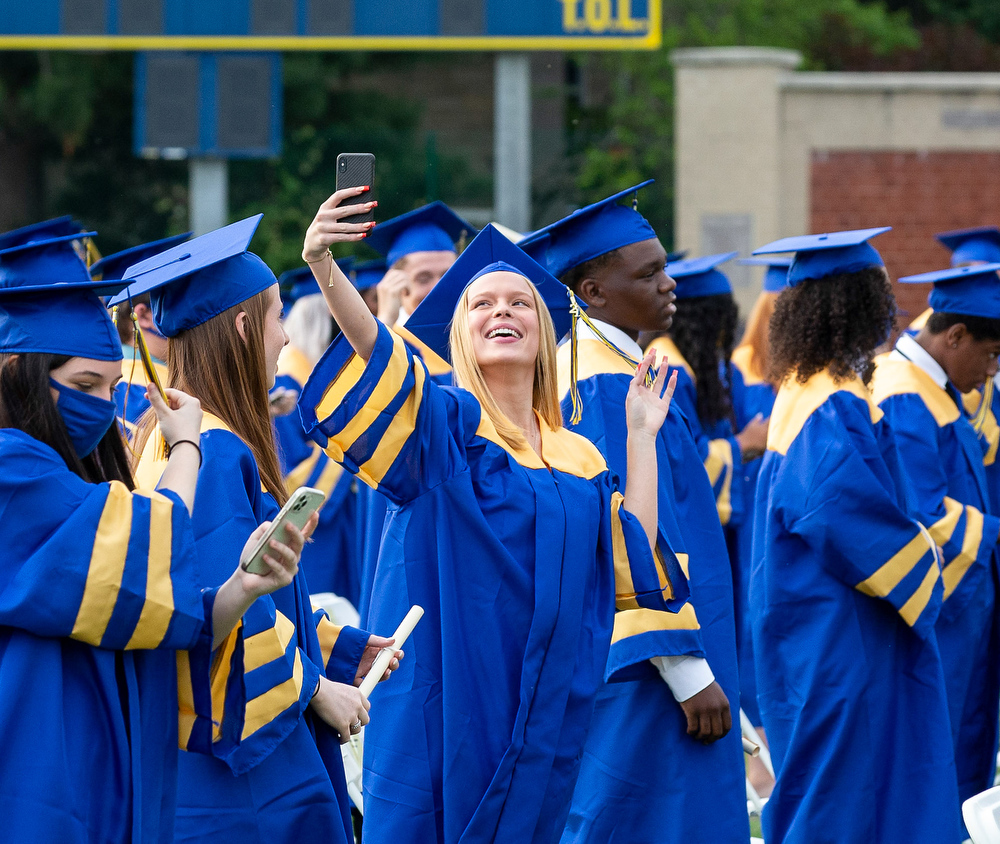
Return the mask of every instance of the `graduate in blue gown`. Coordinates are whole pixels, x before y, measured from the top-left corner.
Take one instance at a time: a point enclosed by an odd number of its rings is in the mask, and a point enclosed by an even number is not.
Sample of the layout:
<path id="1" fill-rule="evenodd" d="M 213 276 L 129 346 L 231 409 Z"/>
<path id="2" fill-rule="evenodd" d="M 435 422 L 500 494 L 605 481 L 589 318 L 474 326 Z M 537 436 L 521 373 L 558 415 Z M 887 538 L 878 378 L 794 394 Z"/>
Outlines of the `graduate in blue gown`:
<path id="1" fill-rule="evenodd" d="M 365 841 L 370 842 L 556 842 L 562 832 L 599 684 L 659 654 L 657 638 L 633 632 L 634 616 L 675 607 L 686 598 L 686 583 L 677 560 L 662 540 L 657 544 L 655 453 L 649 433 L 660 428 L 669 400 L 661 374 L 649 390 L 643 385 L 648 359 L 632 382 L 628 511 L 602 456 L 588 441 L 562 428 L 555 381 L 555 331 L 542 297 L 560 307 L 563 326 L 568 305 L 564 287 L 492 227 L 486 227 L 407 322 L 422 341 L 453 361 L 460 388 L 434 384 L 423 362 L 371 315 L 348 280 L 334 273 L 333 286 L 326 286 L 328 266 L 311 265 L 343 334 L 318 364 L 303 395 L 301 411 L 318 442 L 358 478 L 383 492 L 390 500 L 369 615 L 372 625 L 395 625 L 413 603 L 427 611 L 410 640 L 409 657 L 392 683 L 372 694 L 373 720 L 365 739 Z M 306 236 L 304 258 L 322 255 L 351 194 L 339 192 L 322 205 Z"/>
<path id="2" fill-rule="evenodd" d="M 743 337 L 730 356 L 735 378 L 739 380 L 740 388 L 734 392 L 734 410 L 737 427 L 743 428 L 756 418 L 769 419 L 777 390 L 770 377 L 768 326 L 777 296 L 787 285 L 787 272 L 792 259 L 786 255 L 742 259 L 740 264 L 765 266 L 761 292 L 747 319 Z M 744 499 L 748 512 L 736 529 L 736 549 L 733 569 L 737 624 L 737 642 L 740 682 L 740 707 L 756 728 L 762 727 L 756 693 L 756 672 L 754 667 L 752 636 L 748 605 L 749 577 L 757 480 L 762 456 L 742 461 Z M 759 783 L 769 792 L 768 777 Z"/>
<path id="3" fill-rule="evenodd" d="M 115 293 L 122 285 L 92 282 L 69 237 L 39 240 L 0 252 L 0 520 L 7 555 L 0 583 L 0 808 L 4 841 L 85 844 L 173 842 L 177 745 L 225 759 L 240 744 L 244 713 L 243 676 L 224 655 L 244 647 L 241 628 L 229 634 L 255 597 L 291 581 L 301 541 L 272 553 L 278 559 L 268 577 L 245 574 L 238 567 L 240 546 L 220 562 L 220 577 L 209 579 L 196 551 L 190 518 L 199 462 L 196 440 L 202 412 L 191 396 L 169 390 L 170 407 L 157 395 L 153 408 L 173 449 L 160 489 L 136 490 L 110 396 L 121 371 L 121 350 L 116 330 L 96 293 Z"/>
<path id="4" fill-rule="evenodd" d="M 685 416 L 674 403 L 656 438 L 659 521 L 688 575 L 692 601 L 678 614 L 648 613 L 646 635 L 659 641 L 661 656 L 638 668 L 632 681 L 605 684 L 599 691 L 595 714 L 562 841 L 601 844 L 608 841 L 659 842 L 668 834 L 679 841 L 740 844 L 750 837 L 745 798 L 743 755 L 738 731 L 730 731 L 738 705 L 732 583 L 726 549 L 710 486 Z M 664 271 L 666 253 L 649 224 L 634 207 L 617 204 L 639 188 L 633 188 L 580 210 L 530 236 L 519 244 L 573 290 L 588 309 L 575 323 L 576 340 L 561 344 L 558 354 L 559 382 L 565 424 L 598 446 L 613 472 L 628 481 L 625 399 L 641 352 L 637 342 L 639 331 L 668 329 L 674 313 L 674 282 Z"/>
<path id="5" fill-rule="evenodd" d="M 180 753 L 176 841 L 294 843 L 321 836 L 328 841 L 350 842 L 353 837 L 340 745 L 367 720 L 367 702 L 354 686 L 385 640 L 348 627 L 340 628 L 311 606 L 305 575 L 301 570 L 289 585 L 256 604 L 241 620 L 245 639 L 241 655 L 248 699 L 243 744 L 230 764 L 237 776 L 211 758 Z M 129 270 L 130 291 L 150 293 L 155 324 L 170 341 L 170 379 L 199 398 L 205 411 L 200 440 L 203 458 L 192 519 L 196 548 L 209 567 L 227 555 L 239 535 L 274 517 L 287 496 L 279 467 L 267 399 L 279 354 L 287 340 L 279 319 L 281 306 L 276 279 L 261 259 L 246 250 L 260 219 L 259 215 L 178 245 Z M 140 428 L 135 444 L 142 454 L 136 477 L 156 479 L 162 470 L 160 430 Z M 273 629 L 280 631 L 280 647 L 256 634 Z"/>
<path id="6" fill-rule="evenodd" d="M 796 252 L 788 275 L 790 287 L 780 294 L 771 323 L 772 370 L 780 382 L 758 481 L 750 596 L 759 701 L 778 780 L 761 819 L 768 844 L 823 844 L 827 842 L 959 842 L 958 800 L 943 670 L 935 629 L 944 590 L 935 542 L 914 516 L 914 500 L 891 428 L 865 386 L 874 350 L 890 332 L 895 306 L 881 257 L 866 241 L 886 228 L 783 239 L 756 251 L 763 254 Z"/>
<path id="7" fill-rule="evenodd" d="M 134 313 L 150 354 L 153 366 L 162 384 L 167 384 L 167 368 L 166 361 L 167 339 L 158 332 L 153 324 L 148 296 L 141 296 L 119 306 L 114 316 L 122 343 L 122 377 L 116 386 L 114 398 L 120 423 L 129 439 L 134 434 L 138 420 L 149 408 L 146 392 L 149 381 L 134 339 L 135 326 L 131 318 Z M 120 280 L 129 267 L 190 238 L 189 232 L 129 248 L 104 257 L 89 267 L 92 279 L 105 281 Z"/>
<path id="8" fill-rule="evenodd" d="M 763 451 L 767 428 L 765 419 L 753 418 L 738 428 L 734 408 L 738 405 L 742 382 L 739 372 L 731 366 L 729 359 L 735 339 L 737 311 L 728 280 L 718 267 L 738 254 L 731 252 L 668 263 L 666 272 L 677 280 L 678 316 L 670 333 L 656 338 L 646 346 L 669 358 L 671 370 L 678 373 L 677 403 L 690 422 L 704 465 L 716 496 L 719 518 L 723 526 L 735 528 L 744 521 L 748 506 L 744 490 L 743 461 L 752 459 Z"/>
<path id="9" fill-rule="evenodd" d="M 978 389 L 996 375 L 1000 341 L 1000 262 L 945 270 L 899 279 L 905 283 L 934 283 L 930 301 L 933 313 L 915 337 L 903 334 L 891 354 L 880 359 L 872 385 L 873 396 L 895 432 L 901 457 L 917 497 L 920 518 L 943 551 L 944 602 L 936 627 L 945 670 L 960 799 L 964 801 L 994 784 L 1000 708 L 1000 628 L 997 621 L 997 543 L 1000 538 L 1000 520 L 993 510 L 980 439 L 962 401 L 962 394 Z"/>

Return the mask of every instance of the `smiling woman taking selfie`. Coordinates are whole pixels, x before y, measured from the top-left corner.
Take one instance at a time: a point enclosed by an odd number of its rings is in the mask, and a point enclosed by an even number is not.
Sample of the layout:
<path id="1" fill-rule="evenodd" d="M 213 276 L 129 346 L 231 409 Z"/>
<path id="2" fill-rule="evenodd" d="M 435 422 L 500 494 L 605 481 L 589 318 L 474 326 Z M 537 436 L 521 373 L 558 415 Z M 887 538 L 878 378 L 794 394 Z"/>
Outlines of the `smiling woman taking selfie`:
<path id="1" fill-rule="evenodd" d="M 342 190 L 322 205 L 305 237 L 304 254 L 343 333 L 317 365 L 299 403 L 303 421 L 328 454 L 391 500 L 371 595 L 371 624 L 391 629 L 414 603 L 427 612 L 411 639 L 410 657 L 390 686 L 373 693 L 374 724 L 366 731 L 365 842 L 557 841 L 563 829 L 599 682 L 651 656 L 640 637 L 630 637 L 629 612 L 652 613 L 683 603 L 687 586 L 673 554 L 657 538 L 655 437 L 669 406 L 662 372 L 649 389 L 643 381 L 653 359 L 644 359 L 631 386 L 628 405 L 630 475 L 624 503 L 597 448 L 562 427 L 555 371 L 555 332 L 547 304 L 567 323 L 566 289 L 491 226 L 479 235 L 411 316 L 406 326 L 423 342 L 453 363 L 458 388 L 433 384 L 423 363 L 367 309 L 358 293 L 325 254 L 330 242 L 363 236 L 363 228 L 339 220 L 359 209 L 340 205 L 356 194 Z"/>

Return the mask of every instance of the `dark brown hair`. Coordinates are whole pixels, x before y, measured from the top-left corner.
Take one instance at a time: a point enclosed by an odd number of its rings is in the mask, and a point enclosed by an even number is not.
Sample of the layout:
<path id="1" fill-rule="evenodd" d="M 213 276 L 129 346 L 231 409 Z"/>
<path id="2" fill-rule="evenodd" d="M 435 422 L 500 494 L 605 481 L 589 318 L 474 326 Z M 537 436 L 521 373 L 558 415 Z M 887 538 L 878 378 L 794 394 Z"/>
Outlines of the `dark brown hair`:
<path id="1" fill-rule="evenodd" d="M 0 427 L 16 428 L 52 448 L 65 462 L 68 468 L 84 480 L 93 484 L 118 480 L 130 490 L 135 488 L 123 439 L 117 424 L 112 424 L 92 453 L 82 458 L 76 452 L 67 428 L 52 396 L 49 381 L 51 371 L 60 367 L 70 360 L 70 356 L 40 353 L 0 354 Z"/>
<path id="2" fill-rule="evenodd" d="M 778 297 L 770 323 L 771 377 L 779 384 L 794 372 L 798 381 L 803 384 L 814 374 L 827 369 L 838 383 L 857 375 L 867 383 L 872 376 L 874 350 L 889 337 L 896 314 L 896 304 L 887 274 L 882 267 L 871 267 L 861 271 L 805 281 L 784 290 Z"/>

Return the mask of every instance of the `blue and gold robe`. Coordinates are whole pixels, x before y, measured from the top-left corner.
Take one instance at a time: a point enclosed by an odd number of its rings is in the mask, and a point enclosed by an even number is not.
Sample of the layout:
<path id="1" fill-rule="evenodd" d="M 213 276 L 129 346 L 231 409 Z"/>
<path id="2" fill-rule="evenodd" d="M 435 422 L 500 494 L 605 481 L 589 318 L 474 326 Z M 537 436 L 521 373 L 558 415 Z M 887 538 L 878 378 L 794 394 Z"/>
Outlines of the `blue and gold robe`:
<path id="1" fill-rule="evenodd" d="M 880 359 L 872 384 L 873 396 L 892 427 L 903 464 L 916 495 L 919 517 L 943 552 L 944 602 L 936 627 L 945 673 L 958 778 L 959 797 L 962 801 L 992 786 L 995 772 L 1000 710 L 1000 642 L 997 621 L 997 546 L 1000 523 L 992 509 L 980 441 L 954 387 L 944 387 L 916 362 L 903 356 L 903 339 L 898 352 Z"/>
<path id="2" fill-rule="evenodd" d="M 49 841 L 71 844 L 99 842 L 172 843 L 178 746 L 226 757 L 238 745 L 242 723 L 242 679 L 228 658 L 244 645 L 239 628 L 229 636 L 219 654 L 213 656 L 211 615 L 216 589 L 203 590 L 206 579 L 196 551 L 186 507 L 173 492 L 131 492 L 120 482 L 89 484 L 73 473 L 54 450 L 17 429 L 0 431 L 0 522 L 3 526 L 5 558 L 0 581 L 0 838 L 10 841 Z"/>
<path id="3" fill-rule="evenodd" d="M 307 437 L 296 409 L 287 415 L 274 418 L 281 467 L 289 494 L 302 485 L 319 489 L 328 496 L 320 511 L 319 524 L 301 554 L 300 565 L 306 574 L 312 592 L 332 592 L 346 598 L 356 607 L 360 598 L 360 563 L 357 538 L 359 529 L 358 485 L 354 478 L 323 453 L 317 444 Z M 300 395 L 312 368 L 307 358 L 295 346 L 287 345 L 279 357 L 275 388 L 286 388 Z"/>
<path id="4" fill-rule="evenodd" d="M 745 506 L 744 502 L 742 460 L 740 447 L 728 422 L 720 422 L 707 429 L 699 419 L 697 413 L 697 392 L 693 371 L 671 338 L 666 335 L 653 340 L 646 349 L 655 349 L 659 359 L 666 355 L 670 374 L 676 371 L 678 375 L 673 401 L 687 419 L 715 496 L 719 520 L 723 526 L 736 525 L 743 519 Z"/>
<path id="5" fill-rule="evenodd" d="M 223 766 L 218 760 L 184 752 L 180 754 L 177 823 L 177 842 L 229 842 L 239 844 L 262 839 L 270 844 L 292 844 L 322 835 L 329 842 L 351 842 L 353 838 L 339 736 L 309 711 L 309 703 L 321 674 L 337 682 L 352 683 L 369 634 L 349 627 L 339 628 L 311 606 L 304 574 L 300 571 L 290 585 L 256 601 L 242 619 L 244 642 L 238 663 L 244 674 L 247 704 L 240 745 Z M 261 522 L 272 519 L 280 508 L 263 486 L 250 448 L 219 419 L 206 412 L 202 423 L 201 445 L 203 461 L 198 478 L 193 523 L 195 544 L 211 578 L 222 580 L 232 572 L 248 536 Z M 160 457 L 162 439 L 157 429 L 148 440 L 136 475 L 141 479 L 158 478 L 164 465 Z"/>
<path id="6" fill-rule="evenodd" d="M 959 841 L 960 820 L 943 671 L 934 627 L 941 605 L 943 586 L 933 541 L 909 512 L 912 499 L 889 427 L 859 378 L 836 383 L 825 371 L 800 384 L 792 376 L 778 390 L 758 482 L 750 597 L 760 706 L 777 774 L 777 783 L 763 814 L 763 834 L 769 844 L 820 844 L 846 841 L 897 844 L 916 841 Z"/>
<path id="7" fill-rule="evenodd" d="M 744 766 L 738 726 L 720 741 L 706 746 L 688 736 L 686 715 L 655 667 L 645 663 L 634 681 L 604 684 L 600 690 L 563 841 L 599 844 L 619 840 L 637 844 L 661 843 L 666 837 L 691 844 L 745 844 L 749 836 L 744 785 Z M 676 614 L 646 613 L 649 635 L 657 636 L 660 655 L 704 657 L 728 698 L 734 722 L 738 723 L 738 688 L 732 582 L 724 538 L 716 514 L 714 498 L 684 414 L 673 405 L 657 438 L 659 522 L 689 578 L 691 602 Z M 613 471 L 627 481 L 627 435 L 625 400 L 635 368 L 596 339 L 579 339 L 577 381 L 583 408 L 582 420 L 572 429 L 598 446 Z M 559 348 L 559 381 L 564 419 L 570 420 L 573 406 L 567 395 L 570 377 L 569 343 Z"/>
<path id="8" fill-rule="evenodd" d="M 554 842 L 562 831 L 598 687 L 605 673 L 610 677 L 657 654 L 656 634 L 631 634 L 630 614 L 675 606 L 687 597 L 686 581 L 669 549 L 653 555 L 642 527 L 624 508 L 602 456 L 588 441 L 563 429 L 552 430 L 541 420 L 543 459 L 530 449 L 515 450 L 504 443 L 470 392 L 436 385 L 399 337 L 380 325 L 376 345 L 366 365 L 341 336 L 320 361 L 304 391 L 300 409 L 309 430 L 335 459 L 390 500 L 368 618 L 373 629 L 390 632 L 414 603 L 427 611 L 407 645 L 408 656 L 390 682 L 375 689 L 365 743 L 365 842 Z"/>

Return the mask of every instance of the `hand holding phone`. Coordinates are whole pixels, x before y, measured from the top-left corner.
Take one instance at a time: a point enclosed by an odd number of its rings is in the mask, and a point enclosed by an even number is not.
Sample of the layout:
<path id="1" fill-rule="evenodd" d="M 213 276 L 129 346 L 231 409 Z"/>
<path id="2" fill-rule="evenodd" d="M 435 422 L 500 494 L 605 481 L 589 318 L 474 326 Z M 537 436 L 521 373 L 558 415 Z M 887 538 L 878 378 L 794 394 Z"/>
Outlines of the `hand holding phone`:
<path id="1" fill-rule="evenodd" d="M 366 187 L 369 189 L 359 194 L 351 204 L 362 204 L 376 200 L 375 185 L 375 156 L 370 153 L 342 153 L 337 156 L 336 167 L 336 191 L 354 187 Z M 374 220 L 374 207 L 366 212 L 341 218 L 341 222 L 352 223 L 359 223 L 370 222 Z"/>
<path id="2" fill-rule="evenodd" d="M 325 494 L 319 490 L 301 486 L 292 495 L 272 522 L 269 528 L 261 538 L 254 549 L 241 564 L 244 571 L 254 574 L 267 575 L 270 570 L 263 558 L 268 551 L 270 541 L 274 539 L 287 544 L 285 526 L 291 524 L 302 531 L 312 514 L 316 512 L 325 500 Z"/>

